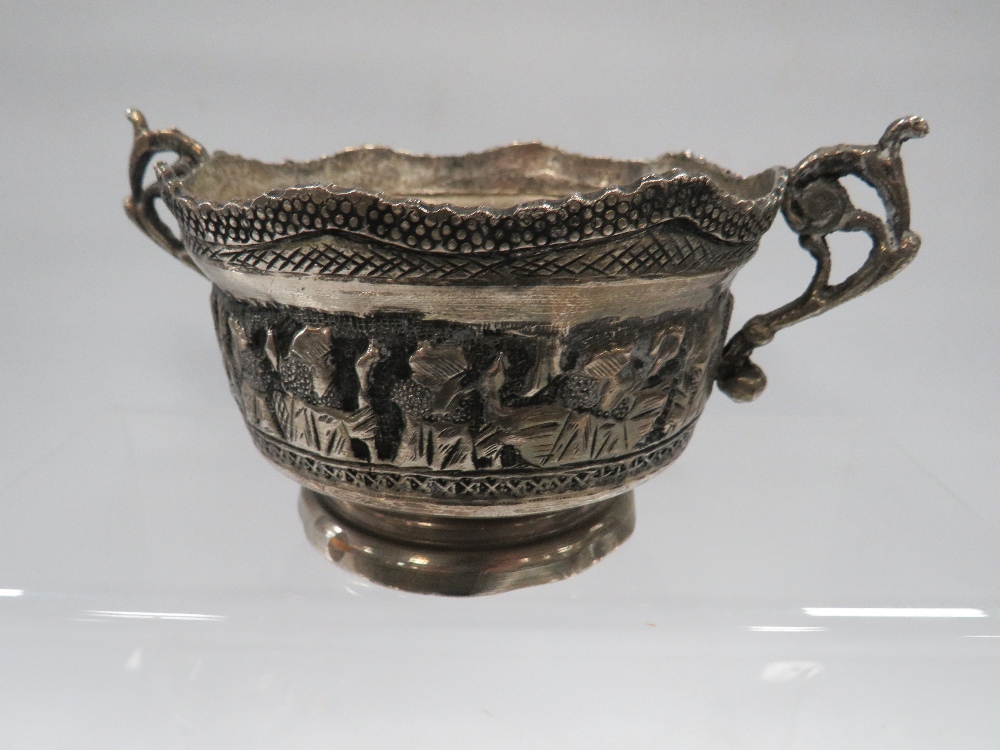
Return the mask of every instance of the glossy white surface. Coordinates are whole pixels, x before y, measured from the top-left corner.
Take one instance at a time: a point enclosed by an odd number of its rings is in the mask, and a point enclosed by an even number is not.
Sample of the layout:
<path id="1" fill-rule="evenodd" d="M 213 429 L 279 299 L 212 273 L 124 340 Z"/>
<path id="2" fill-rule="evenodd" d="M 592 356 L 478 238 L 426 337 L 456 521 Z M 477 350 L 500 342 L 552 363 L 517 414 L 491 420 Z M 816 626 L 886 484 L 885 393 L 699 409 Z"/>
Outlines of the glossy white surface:
<path id="1" fill-rule="evenodd" d="M 887 5 L 531 4 L 476 8 L 460 4 L 242 5 L 0 5 L 0 207 L 4 337 L 0 358 L 0 746 L 16 748 L 612 747 L 747 748 L 995 748 L 1000 741 L 1000 318 L 995 224 L 1000 168 L 996 143 L 998 5 L 983 2 L 951 8 Z M 308 546 L 296 512 L 297 488 L 257 456 L 232 404 L 212 332 L 205 283 L 138 234 L 121 212 L 130 129 L 122 113 L 129 105 L 143 107 L 153 127 L 179 126 L 208 146 L 268 159 L 306 158 L 366 141 L 442 154 L 536 137 L 579 152 L 639 158 L 686 147 L 744 173 L 796 161 L 821 144 L 871 141 L 899 114 L 927 116 L 933 133 L 904 149 L 922 255 L 898 279 L 839 310 L 781 333 L 757 358 L 772 382 L 759 403 L 737 406 L 716 393 L 684 457 L 637 492 L 638 523 L 633 537 L 599 565 L 568 581 L 491 597 L 460 601 L 399 593 L 348 576 Z M 812 266 L 780 221 L 735 285 L 738 323 L 801 292 Z M 860 262 L 861 245 L 842 237 L 839 269 Z"/>

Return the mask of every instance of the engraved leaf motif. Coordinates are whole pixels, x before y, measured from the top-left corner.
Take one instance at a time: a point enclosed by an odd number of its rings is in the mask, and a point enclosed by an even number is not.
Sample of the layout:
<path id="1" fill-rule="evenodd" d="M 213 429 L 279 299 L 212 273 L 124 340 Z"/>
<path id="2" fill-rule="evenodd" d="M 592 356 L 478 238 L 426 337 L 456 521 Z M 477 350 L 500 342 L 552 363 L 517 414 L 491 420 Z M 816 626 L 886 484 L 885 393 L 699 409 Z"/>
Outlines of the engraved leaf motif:
<path id="1" fill-rule="evenodd" d="M 561 372 L 560 363 L 562 352 L 562 347 L 559 337 L 552 335 L 537 336 L 533 364 L 519 395 L 523 397 L 531 397 L 545 389 Z"/>
<path id="2" fill-rule="evenodd" d="M 402 438 L 399 451 L 395 461 L 396 465 L 428 467 L 441 470 L 448 469 L 471 470 L 475 468 L 473 460 L 469 429 L 464 425 L 428 423 L 420 420 L 408 420 Z"/>
<path id="3" fill-rule="evenodd" d="M 676 325 L 658 331 L 651 344 L 649 354 L 651 361 L 649 372 L 651 376 L 659 373 L 665 365 L 679 354 L 684 335 L 684 328 Z"/>
<path id="4" fill-rule="evenodd" d="M 474 469 L 471 454 L 467 428 L 459 425 L 445 425 L 435 429 L 438 446 L 436 459 L 432 464 L 435 468 L 446 469 Z"/>
<path id="5" fill-rule="evenodd" d="M 331 343 L 331 333 L 329 328 L 325 327 L 306 326 L 293 337 L 289 350 L 289 358 L 296 358 L 312 371 L 305 377 L 309 377 L 312 392 L 318 397 L 324 396 L 333 384 L 336 368 L 330 359 Z M 294 373 L 294 365 L 290 368 Z"/>
<path id="6" fill-rule="evenodd" d="M 350 442 L 356 438 L 363 441 L 371 447 L 376 428 L 376 417 L 371 407 L 366 406 L 352 413 L 343 412 L 339 410 L 312 406 L 291 394 L 275 391 L 272 395 L 272 402 L 282 435 L 285 439 L 322 454 L 342 458 L 355 458 Z"/>
<path id="7" fill-rule="evenodd" d="M 614 348 L 597 354 L 580 370 L 583 374 L 602 384 L 596 408 L 600 411 L 612 412 L 624 396 L 642 382 L 642 372 L 632 361 L 631 355 L 632 349 Z"/>
<path id="8" fill-rule="evenodd" d="M 590 439 L 592 418 L 589 414 L 573 412 L 558 404 L 537 405 L 525 407 L 506 407 L 501 404 L 497 395 L 506 378 L 506 359 L 500 355 L 483 377 L 481 383 L 482 391 L 490 413 L 491 421 L 495 424 L 503 443 L 516 447 L 526 461 L 537 466 L 578 460 L 585 452 Z"/>
<path id="9" fill-rule="evenodd" d="M 667 402 L 667 396 L 659 389 L 646 389 L 638 393 L 632 403 L 627 417 L 618 424 L 621 434 L 621 442 L 624 450 L 632 450 L 652 429 Z"/>
<path id="10" fill-rule="evenodd" d="M 585 413 L 573 412 L 559 406 L 519 408 L 517 416 L 511 415 L 501 421 L 501 427 L 506 431 L 505 442 L 518 448 L 526 461 L 537 466 L 558 465 L 582 461 L 596 460 L 630 451 L 651 431 L 666 402 L 666 396 L 658 390 L 648 389 L 639 393 L 633 400 L 628 414 L 622 420 Z"/>
<path id="11" fill-rule="evenodd" d="M 265 356 L 253 346 L 251 334 L 243 323 L 233 318 L 227 320 L 229 356 L 225 360 L 231 386 L 238 400 L 242 399 L 240 395 L 241 386 L 247 384 L 257 391 L 266 391 L 270 385 L 273 375 L 271 366 Z"/>
<path id="12" fill-rule="evenodd" d="M 277 424 L 284 439 L 292 439 L 297 432 L 295 429 L 295 405 L 296 399 L 292 395 L 276 390 L 271 394 L 271 402 L 276 418 Z"/>
<path id="13" fill-rule="evenodd" d="M 517 408 L 518 414 L 502 419 L 502 426 L 507 433 L 507 442 L 519 449 L 523 458 L 533 465 L 541 466 L 566 463 L 586 459 L 594 434 L 595 426 L 593 416 L 586 413 L 574 413 L 560 406 L 554 406 Z"/>
<path id="14" fill-rule="evenodd" d="M 468 368 L 468 363 L 460 346 L 452 345 L 443 345 L 435 346 L 423 340 L 409 360 L 414 380 L 424 386 L 432 389 L 461 375 Z"/>
<path id="15" fill-rule="evenodd" d="M 500 428 L 496 425 L 490 424 L 476 431 L 473 437 L 476 456 L 481 459 L 486 459 L 495 460 L 505 446 L 503 439 L 504 435 Z"/>
<path id="16" fill-rule="evenodd" d="M 419 415 L 409 410 L 395 463 L 403 465 L 447 469 L 471 470 L 475 468 L 473 440 L 469 426 L 463 422 L 447 421 L 455 417 L 449 413 L 471 389 L 462 385 L 469 365 L 461 347 L 454 345 L 436 345 L 422 340 L 409 360 L 412 383 L 417 395 L 426 400 L 426 405 Z M 427 415 L 431 416 L 431 420 L 423 419 Z"/>
<path id="17" fill-rule="evenodd" d="M 271 395 L 278 426 L 285 438 L 324 455 L 349 459 L 357 458 L 352 445 L 352 440 L 361 440 L 368 446 L 369 455 L 373 455 L 373 444 L 377 423 L 375 412 L 363 397 L 364 387 L 359 398 L 359 408 L 352 412 L 304 401 L 301 391 L 306 390 L 305 396 L 322 395 L 329 391 L 336 368 L 330 361 L 330 333 L 328 328 L 306 327 L 293 338 L 288 357 L 282 362 L 285 384 L 291 392 L 276 391 Z M 367 381 L 368 373 L 380 357 L 376 346 L 371 345 L 355 364 L 363 386 Z M 308 384 L 312 390 L 301 388 L 304 372 L 309 374 Z M 297 367 L 289 367 L 290 362 L 298 363 Z"/>
<path id="18" fill-rule="evenodd" d="M 327 455 L 349 457 L 354 457 L 354 452 L 350 442 L 355 439 L 364 441 L 369 447 L 369 456 L 373 451 L 372 443 L 377 425 L 375 414 L 370 407 L 366 406 L 351 414 L 337 413 L 332 411 L 325 414 L 319 413 L 314 425 L 316 442 L 319 450 Z"/>
<path id="19" fill-rule="evenodd" d="M 627 348 L 615 348 L 600 352 L 593 357 L 581 370 L 584 374 L 599 380 L 610 380 L 618 377 L 621 370 L 629 365 L 632 347 Z"/>
<path id="20" fill-rule="evenodd" d="M 442 412 L 448 411 L 456 400 L 464 391 L 461 382 L 469 366 L 461 347 L 453 345 L 443 345 L 435 346 L 426 341 L 420 343 L 417 350 L 409 359 L 413 380 L 433 393 L 431 405 L 432 410 Z"/>
<path id="21" fill-rule="evenodd" d="M 230 381 L 234 388 L 237 382 L 242 382 L 242 372 L 243 356 L 249 346 L 249 338 L 242 324 L 233 317 L 229 317 L 226 323 L 228 331 L 228 342 L 229 356 L 224 357 L 225 364 Z M 234 389 L 234 395 L 239 393 Z"/>
<path id="22" fill-rule="evenodd" d="M 239 399 L 242 404 L 244 416 L 247 422 L 268 434 L 277 437 L 282 437 L 283 433 L 271 401 L 263 394 L 245 381 L 240 385 L 238 393 Z"/>
<path id="23" fill-rule="evenodd" d="M 678 355 L 683 338 L 683 329 L 678 326 L 658 330 L 647 345 L 637 345 L 627 348 L 613 348 L 597 354 L 581 370 L 582 374 L 600 383 L 600 393 L 595 408 L 601 412 L 617 414 L 627 408 L 630 415 L 635 408 L 631 406 L 625 407 L 626 403 L 649 378 L 659 373 L 668 362 Z"/>

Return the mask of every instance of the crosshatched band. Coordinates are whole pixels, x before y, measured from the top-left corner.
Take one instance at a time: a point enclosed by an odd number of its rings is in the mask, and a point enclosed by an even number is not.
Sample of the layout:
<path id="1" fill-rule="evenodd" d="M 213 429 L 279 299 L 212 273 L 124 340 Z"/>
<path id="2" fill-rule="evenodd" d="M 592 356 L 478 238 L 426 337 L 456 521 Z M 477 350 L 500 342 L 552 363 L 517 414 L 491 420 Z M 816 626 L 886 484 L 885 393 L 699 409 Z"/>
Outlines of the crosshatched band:
<path id="1" fill-rule="evenodd" d="M 565 508 L 613 497 L 674 461 L 688 444 L 694 429 L 690 426 L 660 444 L 630 456 L 610 461 L 591 463 L 556 472 L 525 472 L 449 474 L 409 471 L 393 471 L 340 463 L 306 451 L 294 448 L 251 427 L 251 435 L 257 448 L 277 466 L 317 491 L 364 504 L 368 503 L 402 512 L 439 514 L 453 516 L 478 516 L 485 509 L 490 517 L 546 512 L 550 506 Z M 434 498 L 435 504 L 429 505 L 426 498 Z"/>
<path id="2" fill-rule="evenodd" d="M 563 247 L 476 254 L 450 254 L 415 251 L 372 241 L 362 242 L 337 232 L 304 235 L 295 239 L 244 246 L 221 245 L 194 238 L 190 241 L 192 255 L 201 263 L 247 273 L 289 274 L 330 278 L 397 281 L 413 284 L 446 284 L 479 285 L 513 283 L 539 284 L 555 281 L 613 280 L 699 274 L 733 269 L 748 261 L 757 248 L 757 242 L 724 242 L 704 234 L 670 225 L 660 225 L 640 233 Z"/>

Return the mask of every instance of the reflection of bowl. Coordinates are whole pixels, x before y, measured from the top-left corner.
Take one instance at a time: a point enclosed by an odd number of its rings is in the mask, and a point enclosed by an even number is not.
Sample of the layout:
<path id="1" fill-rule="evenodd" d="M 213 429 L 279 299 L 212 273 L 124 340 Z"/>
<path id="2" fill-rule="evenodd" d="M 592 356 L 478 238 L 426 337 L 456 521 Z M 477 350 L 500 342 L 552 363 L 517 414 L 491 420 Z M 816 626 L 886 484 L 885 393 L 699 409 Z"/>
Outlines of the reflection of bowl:
<path id="1" fill-rule="evenodd" d="M 367 508 L 302 489 L 298 508 L 309 540 L 335 564 L 380 584 L 416 593 L 464 596 L 491 594 L 562 580 L 585 569 L 612 551 L 632 533 L 635 518 L 633 492 L 567 511 L 508 519 L 495 518 L 465 519 L 434 517 L 415 522 L 411 517 Z"/>
<path id="2" fill-rule="evenodd" d="M 158 242 L 213 281 L 213 312 L 231 386 L 257 447 L 275 464 L 310 489 L 367 507 L 422 516 L 511 517 L 569 510 L 618 495 L 675 459 L 685 446 L 716 378 L 734 398 L 751 399 L 765 383 L 748 354 L 782 327 L 856 295 L 900 269 L 915 251 L 898 153 L 902 141 L 926 129 L 917 118 L 895 122 L 877 146 L 818 150 L 792 171 L 776 167 L 745 179 L 684 153 L 645 162 L 585 158 L 533 143 L 459 157 L 414 156 L 376 147 L 352 150 L 311 162 L 271 165 L 206 150 L 177 131 L 148 131 L 140 114 L 132 113 L 136 134 L 130 167 L 133 195 L 125 204 L 131 217 Z M 805 296 L 772 314 L 757 317 L 724 349 L 733 275 L 753 254 L 780 207 L 821 267 Z M 826 286 L 825 234 L 838 229 L 867 231 L 875 241 L 872 256 L 860 271 L 839 286 Z M 877 188 L 887 206 L 888 226 L 853 207 L 835 178 L 854 173 Z M 156 182 L 144 189 L 143 174 L 154 154 L 167 149 L 180 155 L 173 165 L 158 164 Z M 155 214 L 154 200 L 161 198 L 181 227 L 179 240 Z"/>

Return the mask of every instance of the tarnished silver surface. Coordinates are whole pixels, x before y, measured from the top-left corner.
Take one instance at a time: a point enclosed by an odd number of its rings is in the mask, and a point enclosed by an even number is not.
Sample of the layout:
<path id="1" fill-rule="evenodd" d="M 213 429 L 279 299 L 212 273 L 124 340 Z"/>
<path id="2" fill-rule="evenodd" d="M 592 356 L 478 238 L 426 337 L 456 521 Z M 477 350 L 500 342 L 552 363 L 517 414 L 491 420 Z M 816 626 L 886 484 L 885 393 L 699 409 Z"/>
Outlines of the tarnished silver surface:
<path id="1" fill-rule="evenodd" d="M 910 211 L 900 152 L 905 140 L 922 137 L 930 131 L 923 118 L 912 117 L 899 119 L 889 126 L 877 144 L 870 146 L 841 146 L 818 149 L 793 169 L 781 208 L 789 225 L 799 236 L 801 246 L 813 256 L 817 265 L 813 280 L 799 298 L 771 312 L 751 318 L 727 345 L 717 378 L 721 389 L 737 401 L 749 401 L 757 397 L 767 384 L 764 372 L 748 358 L 755 348 L 770 342 L 777 331 L 854 298 L 894 276 L 912 260 L 920 246 L 920 237 L 909 229 Z M 873 242 L 869 256 L 859 269 L 838 284 L 829 284 L 832 262 L 826 237 L 836 231 L 865 232 Z M 885 208 L 886 221 L 854 206 L 839 179 L 846 176 L 856 176 L 876 190 Z"/>
<path id="2" fill-rule="evenodd" d="M 630 536 L 635 524 L 634 496 L 629 492 L 582 508 L 514 519 L 447 519 L 397 515 L 367 508 L 302 489 L 298 508 L 308 539 L 333 563 L 380 584 L 417 593 L 463 596 L 492 594 L 561 580 L 582 571 L 606 556 Z"/>
<path id="3" fill-rule="evenodd" d="M 207 265 L 202 270 L 217 287 L 233 296 L 287 307 L 332 310 L 364 316 L 379 312 L 400 312 L 415 313 L 431 319 L 443 319 L 483 325 L 511 322 L 546 324 L 556 328 L 565 328 L 578 323 L 607 318 L 652 317 L 662 312 L 665 298 L 680 308 L 701 308 L 731 284 L 733 271 L 720 271 L 694 276 L 625 279 L 618 281 L 583 281 L 573 284 L 518 285 L 460 286 L 434 286 L 392 282 L 392 295 L 400 307 L 395 310 L 387 300 L 385 284 L 352 279 L 333 284 L 321 277 L 300 278 L 291 283 L 281 283 L 264 274 L 239 274 Z"/>
<path id="4" fill-rule="evenodd" d="M 267 164 L 206 150 L 177 131 L 149 131 L 141 114 L 129 112 L 135 128 L 127 212 L 149 236 L 213 281 L 213 312 L 230 384 L 256 444 L 273 463 L 310 489 L 352 504 L 358 512 L 472 519 L 558 513 L 616 496 L 674 460 L 685 447 L 714 382 L 736 400 L 752 400 L 766 381 L 748 356 L 779 329 L 852 298 L 892 276 L 913 257 L 920 241 L 909 229 L 908 201 L 899 153 L 902 142 L 928 131 L 922 118 L 893 122 L 877 145 L 821 148 L 790 170 L 778 166 L 744 178 L 687 154 L 668 154 L 648 162 L 587 158 L 539 144 L 519 144 L 461 157 L 416 156 L 380 148 L 355 149 L 308 163 Z M 751 256 L 780 209 L 819 267 L 805 295 L 772 313 L 755 317 L 724 347 L 731 306 L 729 287 L 736 272 Z M 835 231 L 864 231 L 874 244 L 863 267 L 838 285 L 829 285 L 830 260 L 825 237 Z M 854 174 L 875 188 L 886 207 L 887 222 L 854 207 L 838 179 Z M 174 164 L 156 163 L 156 181 L 143 188 L 143 174 L 155 154 L 163 150 L 179 155 Z M 154 211 L 159 198 L 179 222 L 180 237 L 173 236 Z"/>

